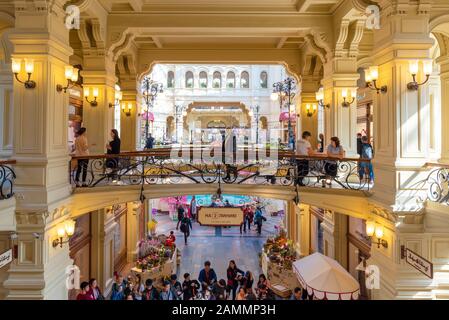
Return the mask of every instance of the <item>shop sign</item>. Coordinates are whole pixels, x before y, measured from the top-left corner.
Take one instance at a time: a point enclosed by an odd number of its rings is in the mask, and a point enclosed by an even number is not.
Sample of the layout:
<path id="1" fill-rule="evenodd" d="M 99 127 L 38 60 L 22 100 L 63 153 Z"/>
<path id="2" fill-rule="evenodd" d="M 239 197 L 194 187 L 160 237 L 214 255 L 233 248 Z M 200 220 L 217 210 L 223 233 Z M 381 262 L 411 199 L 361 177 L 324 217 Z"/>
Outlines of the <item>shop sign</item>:
<path id="1" fill-rule="evenodd" d="M 431 279 L 433 279 L 433 264 L 429 261 L 419 255 L 411 250 L 407 248 L 403 248 L 403 254 L 405 255 L 405 259 L 407 263 L 425 275 Z"/>
<path id="2" fill-rule="evenodd" d="M 221 208 L 214 208 L 204 207 L 199 209 L 198 216 L 198 220 L 201 225 L 208 226 L 240 226 L 243 222 L 243 211 L 239 208 L 231 208 L 227 207 Z"/>
<path id="3" fill-rule="evenodd" d="M 8 264 L 12 262 L 13 258 L 13 253 L 12 249 L 9 250 L 0 255 L 0 269 L 2 268 Z"/>

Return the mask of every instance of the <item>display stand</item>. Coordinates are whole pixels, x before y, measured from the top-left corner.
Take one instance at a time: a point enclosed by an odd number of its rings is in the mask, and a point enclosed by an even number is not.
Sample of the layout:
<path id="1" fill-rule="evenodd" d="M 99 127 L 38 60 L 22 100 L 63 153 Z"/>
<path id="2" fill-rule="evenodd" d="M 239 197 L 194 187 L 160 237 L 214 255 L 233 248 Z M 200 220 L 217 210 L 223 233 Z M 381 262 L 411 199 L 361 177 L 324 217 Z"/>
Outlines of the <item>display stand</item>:
<path id="1" fill-rule="evenodd" d="M 279 296 L 283 298 L 289 298 L 296 287 L 301 287 L 299 282 L 296 276 L 292 270 L 288 270 L 276 263 L 271 262 L 266 253 L 264 251 L 261 257 L 262 271 L 267 277 L 271 285 L 270 289 Z"/>
<path id="2" fill-rule="evenodd" d="M 140 275 L 143 283 L 148 279 L 152 279 L 156 284 L 157 280 L 161 280 L 165 278 L 169 278 L 173 274 L 177 274 L 177 269 L 178 251 L 179 250 L 175 249 L 172 256 L 169 260 L 165 262 L 163 266 L 154 267 L 154 268 L 143 271 L 142 269 L 135 267 L 130 270 L 134 277 L 138 274 Z"/>

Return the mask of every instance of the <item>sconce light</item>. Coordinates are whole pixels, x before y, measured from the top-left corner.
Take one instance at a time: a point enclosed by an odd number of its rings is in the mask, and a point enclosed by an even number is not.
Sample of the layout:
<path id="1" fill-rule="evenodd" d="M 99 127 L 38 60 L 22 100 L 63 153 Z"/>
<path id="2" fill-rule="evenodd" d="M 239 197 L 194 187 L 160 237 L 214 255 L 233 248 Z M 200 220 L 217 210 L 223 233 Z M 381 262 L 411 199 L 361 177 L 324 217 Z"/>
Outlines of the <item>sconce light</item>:
<path id="1" fill-rule="evenodd" d="M 314 104 L 311 106 L 310 104 L 306 104 L 306 113 L 307 117 L 312 117 L 315 113 L 317 109 L 317 105 L 315 104 Z"/>
<path id="2" fill-rule="evenodd" d="M 428 82 L 432 73 L 433 67 L 432 61 L 431 60 L 427 60 L 423 61 L 423 71 L 426 77 L 425 81 L 421 83 L 416 82 L 416 77 L 419 71 L 419 61 L 417 60 L 411 60 L 409 66 L 409 71 L 413 77 L 413 81 L 408 83 L 407 86 L 408 90 L 413 91 L 417 91 L 419 87 L 423 85 Z"/>
<path id="3" fill-rule="evenodd" d="M 351 96 L 352 100 L 350 101 L 347 100 L 348 96 L 348 89 L 343 89 L 342 92 L 343 101 L 342 103 L 342 107 L 346 107 L 344 108 L 350 107 L 351 104 L 355 101 L 356 95 L 357 93 L 355 89 L 352 89 L 351 92 Z"/>
<path id="4" fill-rule="evenodd" d="M 373 221 L 367 221 L 366 224 L 366 234 L 372 239 L 373 236 L 375 236 L 377 240 L 377 247 L 380 248 L 381 244 L 384 248 L 388 248 L 388 243 L 386 240 L 382 239 L 384 235 L 384 231 L 383 226 L 377 224 Z"/>
<path id="5" fill-rule="evenodd" d="M 131 102 L 127 102 L 129 103 L 122 103 L 122 110 L 125 114 L 128 117 L 132 116 L 131 115 L 132 108 L 133 106 Z"/>
<path id="6" fill-rule="evenodd" d="M 58 246 L 58 245 L 62 248 L 64 244 L 69 242 L 70 237 L 74 235 L 75 229 L 75 221 L 73 220 L 68 220 L 63 223 L 59 224 L 57 227 L 57 232 L 58 238 L 54 240 L 52 244 L 54 248 Z M 64 240 L 64 237 L 68 238 L 66 239 L 68 240 Z"/>
<path id="7" fill-rule="evenodd" d="M 79 69 L 75 68 L 71 66 L 66 66 L 65 69 L 65 77 L 67 81 L 67 83 L 66 87 L 61 86 L 63 85 L 58 84 L 56 87 L 57 92 L 62 92 L 63 90 L 65 94 L 67 91 L 67 89 L 72 88 L 74 85 L 78 80 L 79 73 Z"/>
<path id="8" fill-rule="evenodd" d="M 36 86 L 36 82 L 31 80 L 31 76 L 34 71 L 34 60 L 32 59 L 24 59 L 25 63 L 25 70 L 28 76 L 27 80 L 26 81 L 22 81 L 18 78 L 18 74 L 21 72 L 22 68 L 22 59 L 17 59 L 13 58 L 12 61 L 12 72 L 14 73 L 16 80 L 20 83 L 24 84 L 25 88 L 30 89 L 34 89 Z"/>
<path id="9" fill-rule="evenodd" d="M 109 103 L 109 108 L 111 108 L 115 106 L 115 105 L 119 105 L 123 98 L 123 92 L 121 90 L 120 86 L 116 84 L 115 87 L 115 103 Z"/>
<path id="10" fill-rule="evenodd" d="M 323 108 L 330 108 L 330 104 L 324 104 L 324 91 L 323 87 L 320 87 L 318 91 L 316 93 L 316 100 L 318 101 L 318 105 Z"/>
<path id="11" fill-rule="evenodd" d="M 387 86 L 384 86 L 378 87 L 377 83 L 379 75 L 379 73 L 378 66 L 373 66 L 365 70 L 365 77 L 366 87 L 376 91 L 378 95 L 380 92 L 385 93 L 387 92 Z"/>
<path id="12" fill-rule="evenodd" d="M 89 87 L 85 87 L 84 90 L 84 96 L 86 100 L 91 106 L 91 107 L 95 107 L 98 106 L 97 98 L 98 98 L 99 93 L 99 89 L 95 87 L 93 89 L 93 94 L 94 100 L 89 100 L 90 94 L 90 89 Z"/>

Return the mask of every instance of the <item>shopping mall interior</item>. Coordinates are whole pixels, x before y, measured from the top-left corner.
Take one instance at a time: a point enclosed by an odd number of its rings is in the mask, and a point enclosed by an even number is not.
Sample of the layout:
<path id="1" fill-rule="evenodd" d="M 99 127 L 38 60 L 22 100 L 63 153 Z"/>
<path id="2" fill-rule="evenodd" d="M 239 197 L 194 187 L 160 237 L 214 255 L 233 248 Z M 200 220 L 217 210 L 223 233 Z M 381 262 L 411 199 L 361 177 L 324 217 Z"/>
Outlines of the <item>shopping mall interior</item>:
<path id="1" fill-rule="evenodd" d="M 445 0 L 176 0 L 2 0 L 0 10 L 0 300 L 92 300 L 102 296 L 105 300 L 142 299 L 147 278 L 166 299 L 165 285 L 174 274 L 182 284 L 186 273 L 201 283 L 197 290 L 168 290 L 180 299 L 208 300 L 224 280 L 229 295 L 236 289 L 240 299 L 294 299 L 298 287 L 302 299 L 365 300 L 449 299 L 449 110 L 449 2 Z M 201 281 L 205 261 L 209 261 L 218 279 L 212 279 L 208 270 Z M 238 268 L 228 268 L 232 259 Z M 258 281 L 263 273 L 267 281 Z"/>

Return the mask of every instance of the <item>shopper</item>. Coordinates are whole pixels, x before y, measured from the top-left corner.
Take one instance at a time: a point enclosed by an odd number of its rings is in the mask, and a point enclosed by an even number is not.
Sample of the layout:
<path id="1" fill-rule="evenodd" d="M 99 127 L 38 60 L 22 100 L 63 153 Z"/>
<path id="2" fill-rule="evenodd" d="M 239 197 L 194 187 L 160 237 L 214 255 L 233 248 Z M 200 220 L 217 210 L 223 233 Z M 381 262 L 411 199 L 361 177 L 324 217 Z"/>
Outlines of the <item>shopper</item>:
<path id="1" fill-rule="evenodd" d="M 239 291 L 235 300 L 247 300 L 246 297 L 246 289 L 243 287 L 242 286 L 239 290 Z"/>
<path id="2" fill-rule="evenodd" d="M 133 290 L 130 288 L 126 288 L 124 292 L 124 296 L 123 300 L 135 300 L 133 293 Z"/>
<path id="3" fill-rule="evenodd" d="M 251 271 L 248 270 L 245 274 L 244 280 L 245 279 L 244 287 L 247 289 L 252 289 L 252 288 L 254 284 L 254 277 Z"/>
<path id="4" fill-rule="evenodd" d="M 143 291 L 142 296 L 142 300 L 159 300 L 159 293 L 157 289 L 153 287 L 153 280 L 151 279 L 147 279 L 145 282 L 145 288 Z"/>
<path id="5" fill-rule="evenodd" d="M 201 270 L 199 275 L 198 280 L 201 284 L 201 285 L 206 284 L 208 287 L 217 281 L 217 276 L 213 268 L 211 268 L 211 262 L 207 260 L 204 264 L 204 268 Z"/>
<path id="6" fill-rule="evenodd" d="M 81 292 L 78 294 L 76 299 L 79 300 L 95 300 L 90 291 L 89 290 L 89 283 L 87 282 L 82 282 L 80 286 Z"/>
<path id="7" fill-rule="evenodd" d="M 196 297 L 198 292 L 200 288 L 200 284 L 198 281 L 190 279 L 190 275 L 189 273 L 185 273 L 183 277 L 184 277 L 184 281 L 182 285 L 183 293 L 183 300 L 187 301 L 188 300 L 192 300 Z"/>
<path id="8" fill-rule="evenodd" d="M 197 204 L 195 196 L 193 196 L 190 205 L 190 211 L 192 216 L 192 220 L 195 221 L 197 221 Z"/>
<path id="9" fill-rule="evenodd" d="M 256 292 L 258 290 L 259 286 L 263 284 L 264 285 L 268 287 L 270 287 L 270 283 L 268 279 L 266 278 L 265 274 L 261 274 L 260 273 L 259 278 L 256 288 Z"/>
<path id="10" fill-rule="evenodd" d="M 361 133 L 357 133 L 357 140 L 356 138 L 357 144 L 357 153 L 360 157 L 362 154 L 362 135 Z"/>
<path id="11" fill-rule="evenodd" d="M 294 290 L 294 291 L 290 299 L 291 300 L 302 300 L 302 292 L 301 288 L 297 287 Z"/>
<path id="12" fill-rule="evenodd" d="M 188 243 L 188 238 L 190 235 L 190 231 L 192 227 L 191 220 L 186 216 L 184 216 L 181 221 L 180 231 L 184 234 L 185 245 L 189 244 Z"/>
<path id="13" fill-rule="evenodd" d="M 147 137 L 145 147 L 144 149 L 146 150 L 153 149 L 154 147 L 154 143 L 155 139 L 152 136 L 150 132 L 148 139 Z"/>
<path id="14" fill-rule="evenodd" d="M 366 160 L 372 160 L 374 155 L 373 146 L 369 143 L 367 135 L 362 137 L 362 142 L 360 158 Z M 369 182 L 372 183 L 374 182 L 374 176 L 373 167 L 371 161 L 367 162 L 361 162 L 359 165 L 359 176 L 361 181 L 362 181 L 365 175 L 369 176 Z"/>
<path id="15" fill-rule="evenodd" d="M 177 294 L 174 291 L 169 281 L 164 281 L 163 288 L 163 289 L 160 294 L 160 300 L 170 301 L 177 300 L 178 300 Z"/>
<path id="16" fill-rule="evenodd" d="M 258 235 L 261 235 L 263 223 L 263 221 L 264 221 L 268 220 L 263 216 L 261 208 L 258 206 L 255 213 L 254 220 L 255 223 L 257 227 L 257 231 Z"/>
<path id="17" fill-rule="evenodd" d="M 172 290 L 173 290 L 176 295 L 178 299 L 181 299 L 182 293 L 182 287 L 181 283 L 177 280 L 177 276 L 176 274 L 172 274 L 170 278 L 170 282 Z"/>
<path id="18" fill-rule="evenodd" d="M 300 157 L 297 160 L 297 169 L 298 173 L 297 184 L 300 186 L 305 186 L 303 179 L 308 175 L 309 171 L 309 160 L 305 158 L 309 157 L 321 155 L 319 153 L 315 152 L 312 148 L 310 141 L 311 137 L 311 133 L 308 131 L 304 131 L 302 135 L 302 139 L 298 140 L 296 148 L 296 155 Z"/>
<path id="19" fill-rule="evenodd" d="M 327 150 L 327 156 L 330 158 L 336 158 L 340 159 L 344 157 L 345 153 L 344 149 L 343 148 L 340 143 L 340 141 L 338 137 L 332 137 L 331 139 L 331 143 L 328 145 Z M 327 178 L 326 184 L 331 185 L 331 181 L 337 176 L 338 170 L 338 162 L 336 161 L 331 160 L 327 160 L 326 159 L 324 168 Z"/>
<path id="20" fill-rule="evenodd" d="M 236 292 L 239 284 L 238 279 L 239 273 L 242 277 L 244 274 L 244 272 L 238 268 L 234 260 L 230 260 L 227 270 L 227 278 L 228 292 L 232 292 L 232 300 L 236 300 Z"/>
<path id="21" fill-rule="evenodd" d="M 123 300 L 124 296 L 124 291 L 127 286 L 127 284 L 123 277 L 119 274 L 116 274 L 116 279 L 114 283 L 113 284 L 112 289 L 111 300 Z"/>
<path id="22" fill-rule="evenodd" d="M 144 292 L 145 287 L 140 274 L 136 274 L 136 280 L 134 286 L 134 290 L 133 292 L 135 300 L 142 300 L 143 290 Z"/>
<path id="23" fill-rule="evenodd" d="M 177 208 L 177 216 L 178 220 L 176 228 L 177 231 L 179 228 L 179 226 L 184 216 L 185 211 L 182 205 L 183 204 L 179 204 Z"/>
<path id="24" fill-rule="evenodd" d="M 103 296 L 99 287 L 98 286 L 96 279 L 90 279 L 89 284 L 89 291 L 91 294 L 94 300 L 105 300 L 104 296 Z"/>
<path id="25" fill-rule="evenodd" d="M 112 140 L 107 144 L 106 143 L 107 153 L 109 155 L 115 155 L 120 154 L 121 142 L 118 131 L 116 129 L 112 129 L 110 135 Z M 119 159 L 118 157 L 114 157 L 112 158 L 108 158 L 106 161 L 106 167 L 113 172 L 116 171 L 119 166 Z M 111 173 L 110 177 L 114 180 L 116 179 L 116 173 Z"/>
<path id="26" fill-rule="evenodd" d="M 213 285 L 212 293 L 215 297 L 215 300 L 227 300 L 228 298 L 226 282 L 224 279 L 221 279 Z"/>
<path id="27" fill-rule="evenodd" d="M 275 300 L 275 297 L 273 293 L 266 285 L 262 284 L 258 286 L 258 290 L 259 288 L 257 298 L 259 300 Z"/>
<path id="28" fill-rule="evenodd" d="M 78 130 L 77 135 L 75 142 L 75 156 L 88 156 L 89 154 L 88 145 L 88 141 L 86 137 L 86 128 L 83 127 Z M 81 158 L 76 161 L 78 162 L 77 167 L 75 178 L 75 182 L 77 187 L 79 187 L 79 179 L 82 172 L 82 187 L 87 187 L 86 181 L 87 177 L 87 171 L 88 167 L 89 159 L 83 159 Z"/>

